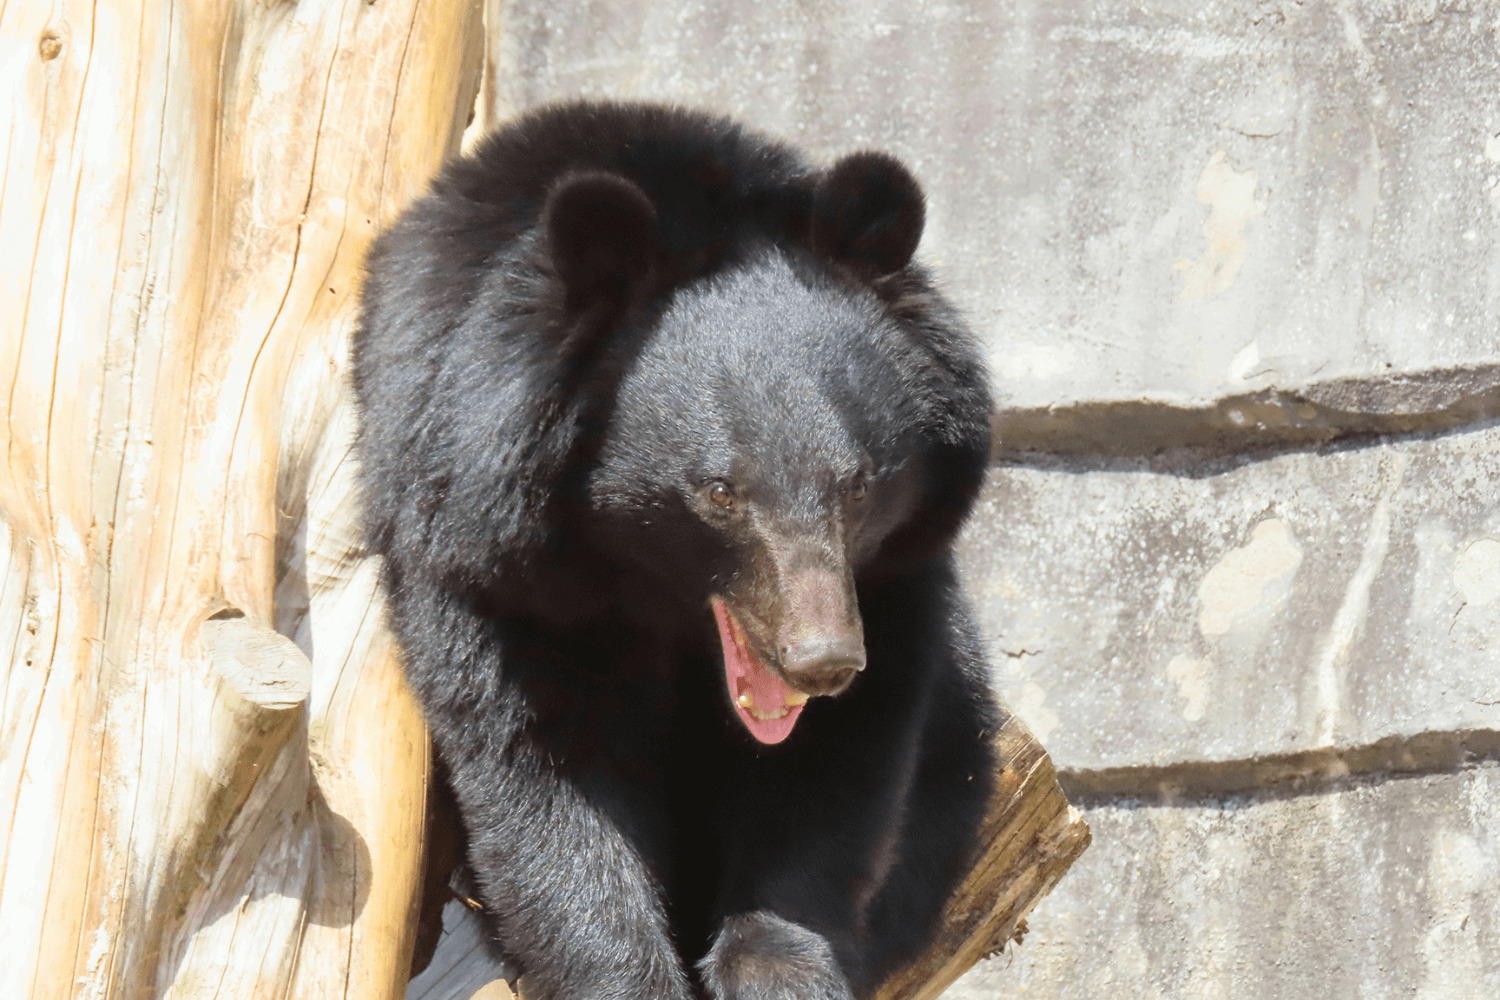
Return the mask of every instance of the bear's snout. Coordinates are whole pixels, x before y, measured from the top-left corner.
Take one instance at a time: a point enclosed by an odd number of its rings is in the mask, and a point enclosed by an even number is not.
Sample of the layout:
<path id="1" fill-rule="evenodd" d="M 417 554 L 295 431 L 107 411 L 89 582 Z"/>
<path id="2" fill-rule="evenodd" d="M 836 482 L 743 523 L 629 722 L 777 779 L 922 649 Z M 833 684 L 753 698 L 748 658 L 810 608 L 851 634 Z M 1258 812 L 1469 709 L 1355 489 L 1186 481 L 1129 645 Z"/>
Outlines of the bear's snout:
<path id="1" fill-rule="evenodd" d="M 779 650 L 782 670 L 789 682 L 799 690 L 815 696 L 840 694 L 852 682 L 856 674 L 865 668 L 865 649 L 859 636 L 846 633 L 815 636 L 783 647 Z"/>
<path id="2" fill-rule="evenodd" d="M 810 695 L 834 695 L 842 692 L 865 666 L 863 634 L 852 579 L 846 566 L 815 565 L 781 573 L 783 588 L 777 647 L 779 666 L 786 680 L 800 691 Z"/>

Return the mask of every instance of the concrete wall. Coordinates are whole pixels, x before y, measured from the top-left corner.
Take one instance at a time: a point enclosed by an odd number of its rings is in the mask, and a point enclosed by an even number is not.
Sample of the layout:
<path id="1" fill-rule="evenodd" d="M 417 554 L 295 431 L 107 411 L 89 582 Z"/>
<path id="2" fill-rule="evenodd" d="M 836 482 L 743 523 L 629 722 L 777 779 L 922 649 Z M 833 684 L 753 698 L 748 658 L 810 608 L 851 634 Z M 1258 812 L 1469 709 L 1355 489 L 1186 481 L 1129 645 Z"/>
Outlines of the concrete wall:
<path id="1" fill-rule="evenodd" d="M 1094 847 L 1035 914 L 1025 944 L 983 965 L 952 990 L 951 997 L 1500 997 L 1500 178 L 1500 2 L 1160 2 L 679 0 L 655 3 L 519 0 L 503 4 L 492 35 L 497 115 L 574 95 L 656 98 L 724 110 L 826 157 L 867 145 L 893 150 L 913 166 L 929 191 L 931 223 L 921 249 L 983 337 L 1002 407 L 993 479 L 964 547 L 965 568 L 993 654 L 997 687 L 1048 745 L 1094 828 Z"/>

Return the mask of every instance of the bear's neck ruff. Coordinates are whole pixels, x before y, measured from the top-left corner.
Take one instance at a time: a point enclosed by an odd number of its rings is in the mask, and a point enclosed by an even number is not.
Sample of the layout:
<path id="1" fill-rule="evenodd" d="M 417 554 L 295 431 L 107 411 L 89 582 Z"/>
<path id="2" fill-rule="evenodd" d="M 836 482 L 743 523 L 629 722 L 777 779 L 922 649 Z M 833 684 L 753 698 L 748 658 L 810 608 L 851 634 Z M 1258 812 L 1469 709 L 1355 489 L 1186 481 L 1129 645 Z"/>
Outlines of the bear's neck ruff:
<path id="1" fill-rule="evenodd" d="M 745 633 L 723 600 L 717 596 L 710 598 L 722 644 L 728 694 L 737 716 L 755 739 L 764 744 L 778 744 L 789 736 L 803 708 L 808 696 L 785 683 L 751 648 Z"/>

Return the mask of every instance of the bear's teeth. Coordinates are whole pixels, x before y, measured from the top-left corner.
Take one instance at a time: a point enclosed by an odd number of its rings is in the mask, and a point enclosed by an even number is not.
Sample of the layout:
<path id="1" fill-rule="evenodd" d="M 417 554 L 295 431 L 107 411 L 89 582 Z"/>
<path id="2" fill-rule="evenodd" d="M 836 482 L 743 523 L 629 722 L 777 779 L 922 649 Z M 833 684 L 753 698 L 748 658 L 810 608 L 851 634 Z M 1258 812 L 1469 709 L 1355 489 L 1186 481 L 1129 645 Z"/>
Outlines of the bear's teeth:
<path id="1" fill-rule="evenodd" d="M 762 711 L 756 707 L 752 693 L 748 691 L 741 692 L 736 699 L 738 706 L 747 711 L 754 717 L 763 721 L 782 718 L 793 708 L 799 707 L 808 701 L 808 696 L 801 692 L 789 689 L 783 696 L 783 705 L 769 711 Z"/>

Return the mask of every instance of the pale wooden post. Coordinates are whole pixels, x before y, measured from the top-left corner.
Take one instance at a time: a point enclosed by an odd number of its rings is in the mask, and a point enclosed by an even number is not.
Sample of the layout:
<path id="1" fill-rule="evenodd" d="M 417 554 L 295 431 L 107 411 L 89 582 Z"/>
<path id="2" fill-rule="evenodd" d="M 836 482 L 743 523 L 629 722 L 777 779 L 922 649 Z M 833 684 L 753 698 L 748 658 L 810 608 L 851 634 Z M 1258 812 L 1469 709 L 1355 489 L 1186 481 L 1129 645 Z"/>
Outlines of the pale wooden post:
<path id="1" fill-rule="evenodd" d="M 481 62 L 479 2 L 400 0 L 0 2 L 0 401 L 4 464 L 0 471 L 0 667 L 0 997 L 397 997 L 404 991 L 421 854 L 428 741 L 382 628 L 373 566 L 358 549 L 347 459 L 351 421 L 344 391 L 345 352 L 366 244 L 453 151 L 471 110 Z"/>

